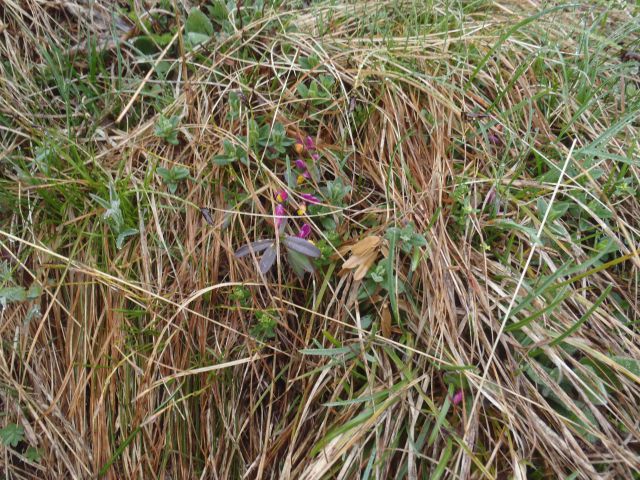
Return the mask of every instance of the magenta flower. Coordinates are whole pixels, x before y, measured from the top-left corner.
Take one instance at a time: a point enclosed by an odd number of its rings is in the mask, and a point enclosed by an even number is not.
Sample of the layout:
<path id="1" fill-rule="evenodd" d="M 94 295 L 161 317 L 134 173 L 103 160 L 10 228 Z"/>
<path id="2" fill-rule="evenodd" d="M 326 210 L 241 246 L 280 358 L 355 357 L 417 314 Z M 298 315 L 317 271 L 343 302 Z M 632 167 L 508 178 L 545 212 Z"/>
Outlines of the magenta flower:
<path id="1" fill-rule="evenodd" d="M 457 391 L 452 398 L 452 401 L 453 405 L 457 405 L 461 403 L 463 399 L 464 394 L 462 389 L 461 389 Z"/>
<path id="2" fill-rule="evenodd" d="M 282 203 L 286 201 L 288 197 L 288 192 L 285 190 L 281 190 L 276 193 L 275 198 L 278 203 Z"/>
<path id="3" fill-rule="evenodd" d="M 304 140 L 304 145 L 307 150 L 315 150 L 316 148 L 316 146 L 312 137 L 311 136 L 307 136 Z"/>
<path id="4" fill-rule="evenodd" d="M 302 199 L 303 199 L 310 204 L 316 204 L 320 203 L 320 200 L 312 194 L 304 193 L 300 195 Z"/>
<path id="5" fill-rule="evenodd" d="M 297 168 L 304 171 L 305 170 L 307 169 L 307 166 L 303 159 L 297 159 L 294 163 L 296 167 Z"/>
<path id="6" fill-rule="evenodd" d="M 282 225 L 282 224 L 284 220 L 284 217 L 286 213 L 285 209 L 283 205 L 279 203 L 275 208 L 275 218 L 274 223 L 277 229 L 278 228 Z"/>
<path id="7" fill-rule="evenodd" d="M 311 158 L 316 162 L 320 159 L 320 155 L 317 153 L 313 153 L 312 155 L 311 153 Z"/>
<path id="8" fill-rule="evenodd" d="M 306 224 L 303 224 L 298 233 L 297 237 L 304 239 L 306 239 L 311 233 L 311 227 L 309 224 L 305 223 Z"/>
<path id="9" fill-rule="evenodd" d="M 298 175 L 297 180 L 297 184 L 300 185 L 304 183 L 306 179 L 307 180 L 311 178 L 311 177 L 308 171 L 304 171 L 302 174 Z"/>
<path id="10" fill-rule="evenodd" d="M 489 133 L 488 136 L 489 143 L 496 146 L 500 146 L 502 145 L 502 141 L 499 135 L 493 133 Z"/>

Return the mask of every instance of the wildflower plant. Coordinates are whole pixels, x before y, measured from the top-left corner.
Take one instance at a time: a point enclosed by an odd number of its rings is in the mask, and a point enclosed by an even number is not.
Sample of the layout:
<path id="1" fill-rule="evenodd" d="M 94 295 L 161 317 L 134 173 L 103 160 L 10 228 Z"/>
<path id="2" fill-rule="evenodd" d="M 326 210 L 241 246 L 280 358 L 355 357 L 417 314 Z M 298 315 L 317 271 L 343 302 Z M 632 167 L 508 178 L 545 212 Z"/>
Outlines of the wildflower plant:
<path id="1" fill-rule="evenodd" d="M 276 262 L 279 245 L 283 247 L 289 264 L 299 277 L 303 277 L 305 273 L 312 273 L 316 270 L 313 261 L 321 256 L 322 252 L 309 238 L 312 233 L 311 224 L 303 222 L 296 235 L 284 234 L 290 217 L 287 213 L 292 209 L 300 217 L 306 216 L 309 207 L 319 205 L 322 201 L 313 193 L 303 191 L 307 186 L 311 177 L 309 164 L 316 161 L 320 158 L 314 141 L 311 137 L 300 139 L 295 144 L 285 134 L 284 129 L 280 124 L 280 128 L 274 128 L 269 137 L 267 131 L 261 128 L 258 143 L 273 154 L 281 155 L 286 153 L 286 149 L 292 145 L 295 153 L 300 156 L 294 163 L 296 178 L 294 190 L 291 195 L 286 189 L 278 190 L 273 197 L 274 206 L 273 221 L 273 227 L 279 237 L 260 240 L 246 244 L 235 251 L 236 258 L 242 258 L 251 255 L 260 254 L 258 265 L 260 272 L 264 274 L 268 272 Z M 305 154 L 309 157 L 306 161 L 301 157 Z"/>

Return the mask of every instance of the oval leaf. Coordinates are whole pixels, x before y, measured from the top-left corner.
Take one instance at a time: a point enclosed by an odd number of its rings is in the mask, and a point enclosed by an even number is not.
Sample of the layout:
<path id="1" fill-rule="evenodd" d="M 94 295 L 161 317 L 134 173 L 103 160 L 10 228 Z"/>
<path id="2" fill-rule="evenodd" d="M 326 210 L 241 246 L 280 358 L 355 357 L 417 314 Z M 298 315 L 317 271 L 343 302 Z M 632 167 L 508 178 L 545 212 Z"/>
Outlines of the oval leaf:
<path id="1" fill-rule="evenodd" d="M 234 254 L 236 258 L 241 258 L 251 253 L 252 252 L 257 253 L 267 249 L 268 248 L 273 245 L 274 242 L 273 239 L 267 239 L 265 240 L 261 240 L 244 245 L 237 250 Z"/>
<path id="2" fill-rule="evenodd" d="M 313 273 L 315 269 L 310 259 L 306 256 L 298 252 L 288 249 L 287 250 L 287 254 L 289 262 L 294 271 L 298 277 L 303 277 L 305 272 Z"/>
<path id="3" fill-rule="evenodd" d="M 274 245 L 273 245 L 267 249 L 260 260 L 259 265 L 260 272 L 264 274 L 268 272 L 273 265 L 276 259 L 276 250 Z"/>
<path id="4" fill-rule="evenodd" d="M 284 246 L 289 249 L 307 256 L 312 258 L 316 258 L 320 257 L 321 253 L 319 249 L 309 241 L 296 237 L 288 236 L 283 239 Z"/>

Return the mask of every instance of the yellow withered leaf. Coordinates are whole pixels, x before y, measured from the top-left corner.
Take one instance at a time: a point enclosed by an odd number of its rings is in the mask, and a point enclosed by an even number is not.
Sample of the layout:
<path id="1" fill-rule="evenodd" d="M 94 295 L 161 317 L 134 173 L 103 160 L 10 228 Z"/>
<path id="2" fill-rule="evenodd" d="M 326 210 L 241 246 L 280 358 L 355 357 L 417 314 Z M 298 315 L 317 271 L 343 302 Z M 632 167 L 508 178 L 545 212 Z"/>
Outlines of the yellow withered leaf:
<path id="1" fill-rule="evenodd" d="M 383 239 L 379 236 L 373 235 L 364 238 L 351 247 L 351 250 L 354 255 L 363 255 L 372 250 L 377 248 L 380 244 Z"/>
<path id="2" fill-rule="evenodd" d="M 354 276 L 354 281 L 362 280 L 366 275 L 368 271 L 377 259 L 384 241 L 380 236 L 373 235 L 364 238 L 355 244 L 347 248 L 345 252 L 350 250 L 352 254 L 350 258 L 345 261 L 343 265 L 342 270 L 355 269 Z"/>
<path id="3" fill-rule="evenodd" d="M 368 271 L 377 259 L 381 251 L 385 256 L 389 253 L 385 242 L 382 237 L 375 235 L 371 235 L 363 239 L 352 245 L 341 247 L 340 252 L 343 255 L 349 251 L 353 254 L 343 263 L 342 272 L 351 269 L 355 269 L 354 276 L 354 281 L 362 280 L 366 275 Z"/>
<path id="4" fill-rule="evenodd" d="M 371 250 L 367 255 L 362 257 L 358 256 L 357 258 L 361 259 L 361 260 L 354 274 L 354 280 L 358 281 L 363 279 L 366 275 L 368 271 L 375 262 L 377 258 L 378 254 L 378 250 Z"/>
<path id="5" fill-rule="evenodd" d="M 356 268 L 362 263 L 363 259 L 361 256 L 356 255 L 352 255 L 351 257 L 344 262 L 342 268 L 345 269 L 351 269 Z"/>

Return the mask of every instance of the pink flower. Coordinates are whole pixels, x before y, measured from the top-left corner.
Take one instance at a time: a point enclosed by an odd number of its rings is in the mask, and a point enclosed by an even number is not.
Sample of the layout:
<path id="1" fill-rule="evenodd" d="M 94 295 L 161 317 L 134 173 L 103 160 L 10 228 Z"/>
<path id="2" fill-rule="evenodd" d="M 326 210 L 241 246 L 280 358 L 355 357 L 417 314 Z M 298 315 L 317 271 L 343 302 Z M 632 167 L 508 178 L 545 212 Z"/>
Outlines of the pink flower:
<path id="1" fill-rule="evenodd" d="M 502 145 L 502 141 L 499 135 L 493 133 L 489 133 L 488 136 L 489 143 L 496 146 L 500 146 Z"/>
<path id="2" fill-rule="evenodd" d="M 306 224 L 303 224 L 298 233 L 297 237 L 304 239 L 306 239 L 311 233 L 311 227 L 309 224 L 305 223 Z"/>
<path id="3" fill-rule="evenodd" d="M 298 175 L 297 180 L 297 184 L 300 185 L 304 183 L 305 181 L 306 180 L 311 178 L 311 177 L 308 171 L 304 171 L 302 174 Z"/>
<path id="4" fill-rule="evenodd" d="M 284 220 L 284 217 L 286 213 L 285 209 L 283 205 L 279 203 L 275 208 L 275 218 L 274 223 L 277 229 L 278 228 L 282 225 L 282 224 Z"/>
<path id="5" fill-rule="evenodd" d="M 275 198 L 278 203 L 282 203 L 286 201 L 288 197 L 288 195 L 287 191 L 283 190 L 276 192 Z"/>
<path id="6" fill-rule="evenodd" d="M 304 140 L 304 145 L 307 150 L 315 150 L 316 148 L 316 146 L 312 137 L 311 136 L 307 136 Z"/>
<path id="7" fill-rule="evenodd" d="M 313 153 L 312 155 L 311 153 L 311 158 L 316 162 L 320 159 L 320 155 L 317 153 Z"/>
<path id="8" fill-rule="evenodd" d="M 304 171 L 305 170 L 307 169 L 307 166 L 303 159 L 297 159 L 294 163 L 296 167 L 297 168 Z"/>
<path id="9" fill-rule="evenodd" d="M 300 195 L 302 199 L 303 199 L 310 204 L 316 204 L 320 203 L 320 200 L 318 198 L 311 194 L 304 193 Z"/>
<path id="10" fill-rule="evenodd" d="M 452 401 L 453 405 L 457 405 L 461 403 L 463 399 L 464 395 L 463 390 L 461 389 L 457 391 L 452 398 Z"/>

